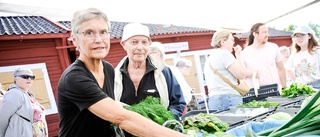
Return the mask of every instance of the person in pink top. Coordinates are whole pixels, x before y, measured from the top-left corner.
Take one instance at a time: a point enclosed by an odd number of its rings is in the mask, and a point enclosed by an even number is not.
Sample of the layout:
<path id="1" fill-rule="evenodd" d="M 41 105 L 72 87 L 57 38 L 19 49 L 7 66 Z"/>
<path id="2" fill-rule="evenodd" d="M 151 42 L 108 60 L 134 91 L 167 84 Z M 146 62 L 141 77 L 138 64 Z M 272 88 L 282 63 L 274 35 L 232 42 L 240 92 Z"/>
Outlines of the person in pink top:
<path id="1" fill-rule="evenodd" d="M 268 42 L 268 26 L 263 23 L 256 23 L 251 27 L 250 34 L 247 40 L 248 46 L 243 50 L 241 54 L 247 69 L 247 71 L 255 72 L 256 70 L 259 86 L 268 85 L 277 83 L 280 88 L 286 86 L 286 76 L 285 69 L 283 63 L 283 57 L 278 49 L 278 45 L 274 43 Z M 253 88 L 253 82 L 252 77 L 245 79 L 249 85 Z"/>

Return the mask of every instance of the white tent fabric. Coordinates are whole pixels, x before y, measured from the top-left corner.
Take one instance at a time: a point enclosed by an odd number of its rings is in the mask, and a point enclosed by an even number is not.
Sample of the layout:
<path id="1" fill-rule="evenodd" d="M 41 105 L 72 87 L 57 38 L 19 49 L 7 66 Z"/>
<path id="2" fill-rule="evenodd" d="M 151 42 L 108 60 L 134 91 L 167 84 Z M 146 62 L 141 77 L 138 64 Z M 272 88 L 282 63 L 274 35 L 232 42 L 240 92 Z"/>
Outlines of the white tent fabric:
<path id="1" fill-rule="evenodd" d="M 242 30 L 248 30 L 254 23 L 261 22 L 267 22 L 273 19 L 276 19 L 273 21 L 268 23 L 268 26 L 282 29 L 292 24 L 297 25 L 306 25 L 310 22 L 317 24 L 320 24 L 320 0 L 200 0 L 196 1 L 184 0 L 102 0 L 77 1 L 79 0 L 55 0 L 51 1 L 35 0 L 0 0 L 0 16 L 25 15 L 29 15 L 44 16 L 56 21 L 67 20 L 71 20 L 74 11 L 80 9 L 91 7 L 95 7 L 104 11 L 112 21 L 149 23 L 158 24 L 176 25 L 214 29 L 227 28 Z M 309 5 L 305 4 L 312 3 Z"/>

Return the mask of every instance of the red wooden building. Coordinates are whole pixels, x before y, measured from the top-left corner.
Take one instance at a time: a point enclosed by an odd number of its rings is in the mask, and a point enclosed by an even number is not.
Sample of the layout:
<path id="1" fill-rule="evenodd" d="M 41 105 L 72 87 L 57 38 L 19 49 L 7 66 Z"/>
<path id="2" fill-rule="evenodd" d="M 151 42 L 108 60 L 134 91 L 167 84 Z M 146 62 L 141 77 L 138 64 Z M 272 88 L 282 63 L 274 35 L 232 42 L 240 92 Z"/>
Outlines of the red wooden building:
<path id="1" fill-rule="evenodd" d="M 64 69 L 74 61 L 78 54 L 75 50 L 75 48 L 69 40 L 71 31 L 70 30 L 70 22 L 66 21 L 54 22 L 42 16 L 25 16 L 3 17 L 2 15 L 0 22 L 0 69 L 0 83 L 6 79 L 11 79 L 1 75 L 4 69 L 8 66 L 12 66 L 28 64 L 44 63 L 47 71 L 42 73 L 48 73 L 50 86 L 52 87 L 53 100 L 57 101 L 57 87 L 58 81 Z M 203 77 L 203 66 L 207 56 L 212 48 L 210 44 L 212 36 L 215 31 L 202 28 L 189 27 L 169 25 L 169 26 L 158 24 L 144 24 L 149 27 L 152 41 L 158 41 L 163 43 L 170 47 L 177 46 L 174 51 L 167 49 L 166 62 L 173 65 L 177 58 L 183 57 L 192 60 L 193 64 L 191 75 L 187 78 L 187 82 L 199 92 L 204 93 L 205 91 L 205 83 Z M 121 38 L 123 27 L 128 23 L 124 22 L 111 22 L 111 46 L 109 54 L 104 59 L 108 61 L 115 67 L 118 63 L 126 54 L 119 42 Z M 291 43 L 291 33 L 282 31 L 275 30 L 270 28 L 269 30 L 270 36 L 269 41 L 277 43 L 279 45 L 285 45 L 289 46 Z M 49 136 L 57 136 L 59 129 L 59 118 L 56 110 L 46 116 L 49 128 Z M 236 44 L 242 45 L 245 42 L 246 34 L 236 33 Z M 39 95 L 45 91 L 38 91 Z M 57 104 L 51 103 L 52 107 Z M 185 46 L 182 48 L 178 46 Z"/>

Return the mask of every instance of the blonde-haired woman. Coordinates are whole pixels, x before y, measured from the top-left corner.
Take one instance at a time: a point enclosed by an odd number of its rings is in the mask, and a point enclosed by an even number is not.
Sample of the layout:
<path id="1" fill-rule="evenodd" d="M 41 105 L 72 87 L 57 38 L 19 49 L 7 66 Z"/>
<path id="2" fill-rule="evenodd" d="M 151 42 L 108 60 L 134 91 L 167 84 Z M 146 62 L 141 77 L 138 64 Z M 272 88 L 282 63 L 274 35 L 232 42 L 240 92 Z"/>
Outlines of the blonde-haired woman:
<path id="1" fill-rule="evenodd" d="M 236 106 L 243 103 L 242 96 L 222 79 L 214 73 L 211 67 L 228 79 L 235 85 L 237 85 L 237 79 L 243 79 L 252 75 L 245 71 L 245 66 L 242 60 L 240 55 L 242 48 L 238 45 L 234 47 L 234 38 L 232 34 L 229 30 L 222 30 L 215 32 L 212 38 L 211 46 L 214 48 L 211 53 L 207 60 L 205 65 L 204 70 L 209 96 L 209 109 L 221 111 L 219 110 L 225 110 L 232 106 Z M 234 49 L 236 58 L 233 56 L 232 52 Z"/>
<path id="2" fill-rule="evenodd" d="M 32 93 L 30 89 L 35 78 L 32 72 L 29 68 L 22 67 L 18 67 L 13 73 L 14 79 L 14 84 L 9 87 L 8 92 L 4 96 L 1 108 L 0 109 L 0 137 L 48 137 L 47 124 L 45 118 L 45 109 L 35 98 Z"/>

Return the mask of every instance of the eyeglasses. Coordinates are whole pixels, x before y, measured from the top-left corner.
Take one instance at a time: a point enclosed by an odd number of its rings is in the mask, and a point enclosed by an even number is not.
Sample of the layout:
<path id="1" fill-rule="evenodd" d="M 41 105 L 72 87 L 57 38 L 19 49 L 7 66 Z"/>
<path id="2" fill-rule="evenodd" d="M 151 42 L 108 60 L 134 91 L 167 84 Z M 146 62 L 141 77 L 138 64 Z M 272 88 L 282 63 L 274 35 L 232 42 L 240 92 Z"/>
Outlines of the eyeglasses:
<path id="1" fill-rule="evenodd" d="M 91 30 L 87 30 L 82 32 L 77 32 L 77 34 L 83 34 L 85 38 L 86 37 L 88 39 L 95 39 L 96 37 L 97 31 Z M 102 40 L 103 39 L 109 39 L 110 37 L 110 32 L 106 30 L 101 30 L 99 33 L 99 34 Z"/>
<path id="2" fill-rule="evenodd" d="M 297 38 L 301 38 L 305 36 L 307 34 L 296 34 L 292 37 Z"/>
<path id="3" fill-rule="evenodd" d="M 29 79 L 30 78 L 32 80 L 36 79 L 35 78 L 35 76 L 29 75 L 18 75 L 15 77 L 20 77 L 24 79 Z"/>
<path id="4" fill-rule="evenodd" d="M 183 67 L 190 68 L 192 67 L 188 65 L 187 65 Z"/>

